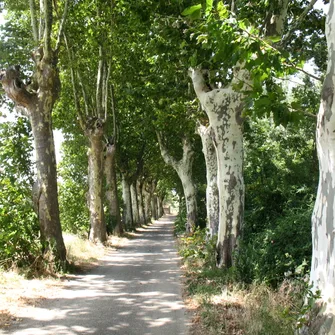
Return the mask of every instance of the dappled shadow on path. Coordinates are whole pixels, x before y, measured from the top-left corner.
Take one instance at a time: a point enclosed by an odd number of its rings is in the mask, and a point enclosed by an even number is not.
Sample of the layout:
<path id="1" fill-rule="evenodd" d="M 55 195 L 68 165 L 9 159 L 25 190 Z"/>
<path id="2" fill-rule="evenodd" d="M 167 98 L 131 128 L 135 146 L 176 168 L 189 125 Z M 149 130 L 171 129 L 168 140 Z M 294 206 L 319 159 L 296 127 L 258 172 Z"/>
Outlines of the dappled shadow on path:
<path id="1" fill-rule="evenodd" d="M 184 308 L 181 296 L 179 261 L 174 245 L 172 226 L 173 216 L 167 216 L 157 221 L 121 250 L 112 252 L 104 257 L 101 265 L 90 272 L 66 283 L 65 287 L 60 291 L 59 296 L 50 298 L 43 302 L 42 306 L 36 307 L 32 313 L 23 317 L 21 322 L 3 333 L 6 334 L 35 335 L 44 334 L 128 334 L 147 335 L 156 334 L 163 335 L 186 334 Z"/>

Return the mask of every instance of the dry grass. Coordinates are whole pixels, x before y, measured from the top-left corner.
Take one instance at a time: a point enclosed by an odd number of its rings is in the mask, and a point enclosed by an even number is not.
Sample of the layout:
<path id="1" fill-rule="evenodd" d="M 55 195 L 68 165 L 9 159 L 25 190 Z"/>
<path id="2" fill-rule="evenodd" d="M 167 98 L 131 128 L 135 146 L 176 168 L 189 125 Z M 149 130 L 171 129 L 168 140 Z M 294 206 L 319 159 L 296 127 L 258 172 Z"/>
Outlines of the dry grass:
<path id="1" fill-rule="evenodd" d="M 256 284 L 249 286 L 239 284 L 234 281 L 234 271 L 216 269 L 214 262 L 210 262 L 208 257 L 189 256 L 184 252 L 189 246 L 190 242 L 179 239 L 177 244 L 182 255 L 186 255 L 183 267 L 185 292 L 184 297 L 185 303 L 192 316 L 192 322 L 190 335 L 216 335 L 220 334 L 229 335 L 293 335 L 302 307 L 303 283 L 298 281 L 292 282 L 284 282 L 278 290 L 274 290 L 263 284 Z M 192 248 L 197 251 L 195 244 L 191 240 Z"/>
<path id="2" fill-rule="evenodd" d="M 299 305 L 294 294 L 296 287 L 289 283 L 283 283 L 282 287 L 278 290 L 273 290 L 263 285 L 254 285 L 248 288 L 242 288 L 236 285 L 231 284 L 223 288 L 220 294 L 200 293 L 187 296 L 185 300 L 186 306 L 193 316 L 191 330 L 191 335 L 200 335 L 204 334 L 209 335 L 223 334 L 230 335 L 287 335 L 294 334 L 295 320 L 293 311 L 299 312 Z"/>

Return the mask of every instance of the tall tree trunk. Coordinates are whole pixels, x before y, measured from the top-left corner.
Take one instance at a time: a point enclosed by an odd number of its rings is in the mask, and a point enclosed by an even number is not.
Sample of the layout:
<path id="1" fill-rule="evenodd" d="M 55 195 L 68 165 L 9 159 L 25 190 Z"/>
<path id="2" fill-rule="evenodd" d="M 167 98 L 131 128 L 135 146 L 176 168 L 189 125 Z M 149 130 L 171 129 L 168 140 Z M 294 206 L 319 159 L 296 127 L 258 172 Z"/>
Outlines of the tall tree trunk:
<path id="1" fill-rule="evenodd" d="M 204 154 L 206 165 L 206 178 L 207 182 L 206 193 L 207 224 L 207 228 L 209 232 L 209 236 L 210 238 L 218 234 L 219 220 L 219 193 L 217 179 L 218 178 L 217 173 L 218 169 L 217 164 L 217 160 L 215 147 L 213 142 L 214 134 L 212 128 L 209 126 L 207 127 L 203 125 L 199 124 L 198 129 L 197 129 L 202 141 L 202 149 Z"/>
<path id="2" fill-rule="evenodd" d="M 52 57 L 40 59 L 36 62 L 38 65 L 35 74 L 39 89 L 37 93 L 28 92 L 25 86 L 20 79 L 19 69 L 15 68 L 9 68 L 1 73 L 1 81 L 6 94 L 10 98 L 17 104 L 24 107 L 30 119 L 34 138 L 34 144 L 36 155 L 36 162 L 37 180 L 34 191 L 34 200 L 40 225 L 41 237 L 41 241 L 44 253 L 48 253 L 52 257 L 51 262 L 55 262 L 57 267 L 66 268 L 66 251 L 62 235 L 59 215 L 59 211 L 56 164 L 55 151 L 52 128 L 52 112 L 54 104 L 59 94 L 60 84 L 58 71 L 56 67 L 57 61 Z"/>
<path id="3" fill-rule="evenodd" d="M 133 228 L 132 204 L 131 199 L 130 186 L 128 181 L 125 175 L 123 173 L 122 176 L 122 194 L 124 206 L 123 211 L 123 216 L 124 224 L 127 229 L 129 229 Z"/>
<path id="4" fill-rule="evenodd" d="M 156 187 L 157 185 L 155 181 L 152 181 L 151 184 L 151 191 L 150 189 L 151 197 L 151 210 L 152 220 L 156 220 L 158 219 L 157 206 L 157 196 L 155 192 L 156 192 Z"/>
<path id="5" fill-rule="evenodd" d="M 134 181 L 130 186 L 131 198 L 132 206 L 133 222 L 134 226 L 138 226 L 140 222 L 139 213 L 138 201 L 137 194 L 136 185 L 136 181 Z"/>
<path id="6" fill-rule="evenodd" d="M 165 163 L 173 167 L 181 181 L 185 198 L 186 205 L 187 219 L 185 228 L 187 235 L 193 232 L 196 225 L 197 213 L 196 190 L 193 180 L 192 176 L 192 172 L 194 153 L 190 140 L 186 138 L 183 139 L 183 155 L 182 159 L 178 161 L 168 153 L 167 149 L 163 143 L 161 136 L 158 132 L 157 134 L 158 140 L 160 146 L 161 154 Z"/>
<path id="7" fill-rule="evenodd" d="M 164 196 L 158 195 L 158 199 L 157 197 L 158 203 L 158 216 L 159 218 L 163 216 L 164 215 L 164 211 L 163 206 Z"/>
<path id="8" fill-rule="evenodd" d="M 119 236 L 123 233 L 123 228 L 121 223 L 121 219 L 119 202 L 117 188 L 116 166 L 115 159 L 116 147 L 115 143 L 108 143 L 106 150 L 105 166 L 106 188 L 106 199 L 108 207 L 109 217 L 112 229 L 114 235 Z"/>
<path id="9" fill-rule="evenodd" d="M 144 181 L 142 189 L 144 200 L 144 211 L 145 213 L 146 223 L 150 223 L 151 219 L 151 194 L 149 190 L 149 185 L 146 181 L 145 183 Z"/>
<path id="10" fill-rule="evenodd" d="M 103 203 L 103 198 L 102 194 L 103 188 L 102 178 L 103 174 L 103 143 L 102 139 L 103 133 L 103 128 L 98 119 L 95 119 L 88 122 L 87 127 L 86 134 L 89 140 L 88 161 L 88 166 L 89 200 L 88 198 L 90 217 L 90 229 L 89 240 L 95 243 L 98 242 L 102 243 L 106 242 L 107 238 L 106 226 L 104 218 Z"/>
<path id="11" fill-rule="evenodd" d="M 243 219 L 244 205 L 243 159 L 243 134 L 242 130 L 243 120 L 241 115 L 243 107 L 243 94 L 238 93 L 233 90 L 231 85 L 224 89 L 216 89 L 209 92 L 201 70 L 193 70 L 191 75 L 196 93 L 200 101 L 208 116 L 214 135 L 214 141 L 216 150 L 218 167 L 219 212 L 219 224 L 217 246 L 217 266 L 231 267 L 233 260 L 233 252 L 236 246 Z M 239 74 L 243 76 L 243 71 Z"/>
<path id="12" fill-rule="evenodd" d="M 316 134 L 316 139 L 320 170 L 318 190 L 312 220 L 312 236 L 313 248 L 310 281 L 314 291 L 321 290 L 321 298 L 318 302 L 320 308 L 318 316 L 311 321 L 312 334 L 335 334 L 335 256 L 335 143 L 335 104 L 333 103 L 334 97 L 335 75 L 335 51 L 333 45 L 335 38 L 335 9 L 334 0 L 331 0 L 328 14 L 326 22 L 326 33 L 328 48 L 328 64 L 327 71 L 322 91 L 321 103 L 318 115 Z"/>
<path id="13" fill-rule="evenodd" d="M 138 199 L 139 217 L 139 221 L 140 225 L 144 225 L 146 222 L 146 217 L 144 204 L 143 187 L 143 182 L 142 182 L 138 180 L 136 184 Z"/>

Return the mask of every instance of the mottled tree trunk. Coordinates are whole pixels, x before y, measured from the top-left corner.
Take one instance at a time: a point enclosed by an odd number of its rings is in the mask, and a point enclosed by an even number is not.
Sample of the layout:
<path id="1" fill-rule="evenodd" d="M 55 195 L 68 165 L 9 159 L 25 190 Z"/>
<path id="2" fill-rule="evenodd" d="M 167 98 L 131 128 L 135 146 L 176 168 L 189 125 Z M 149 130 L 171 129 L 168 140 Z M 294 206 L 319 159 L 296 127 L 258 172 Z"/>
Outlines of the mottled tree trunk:
<path id="1" fill-rule="evenodd" d="M 121 223 L 121 219 L 119 202 L 117 188 L 117 182 L 116 171 L 115 156 L 116 148 L 115 144 L 108 144 L 106 150 L 105 166 L 106 188 L 106 199 L 108 207 L 109 217 L 110 222 L 114 235 L 119 236 L 123 233 L 123 228 Z"/>
<path id="2" fill-rule="evenodd" d="M 90 241 L 104 243 L 107 239 L 106 225 L 104 220 L 103 199 L 103 177 L 103 145 L 102 138 L 103 134 L 102 125 L 101 127 L 98 119 L 94 123 L 90 123 L 87 127 L 86 136 L 87 134 L 89 140 L 88 161 L 88 181 L 89 187 L 88 196 L 88 200 L 90 216 L 90 232 L 89 237 Z"/>
<path id="3" fill-rule="evenodd" d="M 136 184 L 138 199 L 139 217 L 139 221 L 140 225 L 144 225 L 146 222 L 146 217 L 144 204 L 143 187 L 143 183 L 139 181 L 138 180 Z"/>
<path id="4" fill-rule="evenodd" d="M 167 149 L 164 145 L 162 141 L 161 137 L 159 133 L 157 133 L 158 141 L 160 146 L 161 154 L 166 164 L 172 166 L 177 173 L 181 181 L 185 198 L 186 205 L 187 219 L 186 225 L 185 229 L 187 234 L 193 233 L 196 225 L 197 213 L 196 190 L 193 180 L 192 175 L 192 171 L 194 155 L 194 152 L 192 148 L 191 142 L 186 138 L 183 139 L 183 155 L 182 159 L 178 161 L 168 153 Z"/>
<path id="5" fill-rule="evenodd" d="M 321 299 L 317 302 L 320 307 L 318 316 L 311 319 L 311 332 L 306 332 L 303 334 L 325 334 L 330 335 L 335 334 L 335 234 L 335 109 L 334 98 L 335 76 L 335 52 L 334 48 L 335 34 L 335 9 L 334 0 L 331 0 L 330 6 L 326 22 L 326 34 L 328 46 L 328 64 L 327 71 L 322 91 L 321 103 L 318 116 L 316 135 L 317 150 L 319 159 L 319 167 L 320 171 L 317 197 L 312 218 L 312 236 L 313 248 L 310 280 L 314 293 L 317 289 L 321 291 Z"/>
<path id="6" fill-rule="evenodd" d="M 156 187 L 157 185 L 155 181 L 152 181 L 151 186 L 151 191 L 150 189 L 151 197 L 151 210 L 152 220 L 156 220 L 158 219 L 157 206 L 157 196 L 155 192 L 156 191 Z"/>
<path id="7" fill-rule="evenodd" d="M 213 142 L 214 134 L 212 129 L 210 126 L 198 125 L 198 132 L 201 138 L 202 142 L 202 149 L 204 154 L 206 165 L 206 181 L 207 179 L 206 196 L 207 222 L 206 225 L 209 233 L 208 234 L 210 238 L 218 234 L 219 220 L 219 193 L 217 181 L 218 176 L 217 175 L 218 168 L 217 165 L 217 160 L 215 147 Z"/>
<path id="8" fill-rule="evenodd" d="M 214 141 L 217 155 L 218 171 L 219 209 L 219 224 L 217 246 L 217 265 L 227 267 L 231 266 L 233 262 L 233 252 L 236 246 L 243 219 L 244 203 L 243 162 L 243 134 L 242 129 L 243 121 L 241 115 L 243 107 L 243 94 L 238 93 L 233 90 L 231 85 L 224 89 L 217 89 L 209 91 L 200 70 L 192 70 L 192 78 L 195 90 L 200 101 L 208 116 L 214 135 Z"/>
<path id="9" fill-rule="evenodd" d="M 164 211 L 163 206 L 164 196 L 160 196 L 159 194 L 157 201 L 158 199 L 158 216 L 159 218 L 163 216 L 164 215 Z"/>
<path id="10" fill-rule="evenodd" d="M 144 209 L 146 221 L 146 223 L 150 223 L 151 219 L 151 194 L 148 190 L 149 187 L 147 183 L 145 182 L 142 189 L 144 201 Z"/>
<path id="11" fill-rule="evenodd" d="M 132 206 L 132 205 L 130 189 L 130 185 L 126 177 L 122 174 L 122 194 L 124 206 L 123 211 L 123 216 L 124 224 L 127 229 L 129 229 L 133 228 Z"/>
<path id="12" fill-rule="evenodd" d="M 20 79 L 20 74 L 18 69 L 10 68 L 1 73 L 1 81 L 4 89 L 8 97 L 12 99 L 15 103 L 25 108 L 30 119 L 34 138 L 34 144 L 36 156 L 36 164 L 37 180 L 34 192 L 34 201 L 37 212 L 40 227 L 43 252 L 49 254 L 49 261 L 55 262 L 56 267 L 66 268 L 66 251 L 62 235 L 59 214 L 56 162 L 52 126 L 52 112 L 54 104 L 59 94 L 60 85 L 58 72 L 55 65 L 57 62 L 51 57 L 37 60 L 36 80 L 39 88 L 38 92 L 28 92 L 25 86 Z"/>
<path id="13" fill-rule="evenodd" d="M 136 181 L 130 185 L 132 208 L 133 222 L 134 226 L 138 226 L 140 222 L 139 213 L 138 201 L 136 185 Z"/>

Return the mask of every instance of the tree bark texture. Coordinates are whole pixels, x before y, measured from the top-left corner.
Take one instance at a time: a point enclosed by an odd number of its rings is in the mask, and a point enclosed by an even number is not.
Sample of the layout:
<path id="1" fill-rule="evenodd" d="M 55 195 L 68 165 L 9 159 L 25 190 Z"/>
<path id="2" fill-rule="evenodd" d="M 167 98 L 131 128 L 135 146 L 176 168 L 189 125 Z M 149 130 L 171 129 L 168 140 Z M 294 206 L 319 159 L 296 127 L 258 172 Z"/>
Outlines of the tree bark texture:
<path id="1" fill-rule="evenodd" d="M 182 183 L 183 190 L 186 204 L 187 220 L 185 228 L 187 235 L 193 232 L 195 228 L 196 224 L 197 213 L 196 190 L 193 180 L 192 175 L 192 168 L 193 164 L 194 154 L 190 140 L 186 138 L 183 139 L 183 155 L 182 159 L 178 161 L 168 153 L 167 149 L 164 145 L 161 137 L 159 133 L 157 133 L 159 143 L 162 157 L 166 164 L 172 166 L 177 173 Z"/>
<path id="2" fill-rule="evenodd" d="M 321 103 L 317 120 L 316 139 L 319 162 L 319 182 L 317 196 L 312 218 L 312 237 L 313 247 L 310 280 L 314 293 L 317 289 L 321 291 L 321 298 L 318 302 L 320 308 L 318 316 L 311 321 L 311 329 L 314 334 L 335 334 L 335 252 L 335 109 L 334 98 L 335 76 L 335 51 L 334 47 L 335 35 L 335 13 L 334 0 L 331 0 L 328 14 L 326 22 L 326 33 L 328 48 L 328 65 L 325 80 L 322 90 Z"/>
<path id="3" fill-rule="evenodd" d="M 151 194 L 149 184 L 148 182 L 144 182 L 143 184 L 142 193 L 143 191 L 144 208 L 146 223 L 150 223 L 151 219 Z"/>
<path id="4" fill-rule="evenodd" d="M 86 135 L 89 139 L 88 162 L 88 170 L 89 196 L 88 203 L 89 201 L 90 223 L 90 232 L 89 237 L 90 241 L 104 243 L 107 239 L 107 235 L 106 226 L 104 218 L 103 201 L 103 177 L 103 124 L 99 118 L 91 118 L 87 121 L 86 130 Z"/>
<path id="5" fill-rule="evenodd" d="M 132 208 L 133 222 L 134 226 L 138 226 L 140 222 L 139 213 L 138 201 L 136 185 L 136 181 L 132 183 L 131 182 L 130 188 L 131 196 Z"/>
<path id="6" fill-rule="evenodd" d="M 146 224 L 146 217 L 144 204 L 143 187 L 143 182 L 142 182 L 138 180 L 136 184 L 136 188 L 138 197 L 139 218 L 139 222 L 141 226 L 142 225 Z"/>
<path id="7" fill-rule="evenodd" d="M 207 179 L 206 196 L 207 222 L 206 224 L 208 232 L 210 238 L 218 234 L 219 220 L 219 193 L 217 179 L 217 173 L 218 169 L 217 164 L 217 160 L 215 147 L 213 142 L 214 134 L 211 126 L 206 126 L 199 124 L 197 130 L 201 138 L 202 142 L 202 150 L 205 158 L 206 166 L 206 181 Z"/>
<path id="8" fill-rule="evenodd" d="M 214 142 L 216 151 L 218 168 L 219 211 L 219 223 L 217 245 L 217 265 L 220 267 L 230 267 L 233 262 L 233 253 L 237 245 L 237 240 L 242 225 L 244 206 L 243 156 L 243 120 L 241 115 L 243 108 L 243 94 L 234 91 L 231 86 L 223 89 L 217 89 L 209 91 L 203 77 L 201 70 L 193 70 L 191 75 L 196 93 L 202 105 L 208 116 L 210 125 L 214 134 Z"/>
<path id="9" fill-rule="evenodd" d="M 36 62 L 37 64 L 35 75 L 38 87 L 38 91 L 29 91 L 20 78 L 19 68 L 9 68 L 1 73 L 1 81 L 4 89 L 8 97 L 14 101 L 17 105 L 24 107 L 30 119 L 34 138 L 34 144 L 36 156 L 36 164 L 37 180 L 34 195 L 35 207 L 37 211 L 40 226 L 41 236 L 41 241 L 44 253 L 49 253 L 55 263 L 63 269 L 66 265 L 66 251 L 62 235 L 59 212 L 56 163 L 54 142 L 52 128 L 52 112 L 54 104 L 59 94 L 60 84 L 58 71 L 55 64 L 57 63 L 53 57 L 45 59 L 40 55 Z"/>
<path id="10" fill-rule="evenodd" d="M 124 206 L 123 211 L 123 218 L 124 224 L 127 229 L 129 229 L 133 228 L 132 204 L 131 197 L 130 189 L 130 185 L 125 175 L 122 175 L 122 194 Z"/>
<path id="11" fill-rule="evenodd" d="M 116 163 L 115 161 L 116 145 L 109 143 L 106 149 L 105 167 L 106 187 L 106 199 L 108 207 L 109 216 L 110 224 L 112 231 L 114 235 L 119 236 L 123 233 L 123 228 L 121 222 L 120 208 L 117 189 Z"/>

